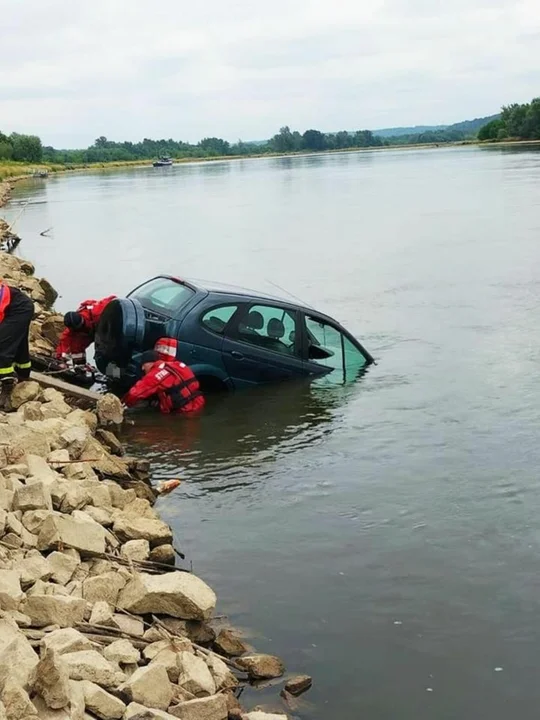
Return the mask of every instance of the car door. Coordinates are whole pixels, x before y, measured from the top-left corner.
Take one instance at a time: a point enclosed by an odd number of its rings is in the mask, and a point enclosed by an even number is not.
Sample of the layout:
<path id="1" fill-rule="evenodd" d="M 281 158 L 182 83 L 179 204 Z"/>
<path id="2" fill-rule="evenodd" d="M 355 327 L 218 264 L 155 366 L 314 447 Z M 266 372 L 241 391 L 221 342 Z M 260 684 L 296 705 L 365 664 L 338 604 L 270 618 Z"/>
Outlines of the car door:
<path id="1" fill-rule="evenodd" d="M 309 374 L 322 376 L 325 383 L 340 384 L 356 379 L 361 375 L 372 360 L 371 356 L 363 349 L 361 345 L 338 324 L 319 314 L 303 312 L 301 317 L 302 329 L 302 354 L 305 360 L 306 368 Z"/>
<path id="2" fill-rule="evenodd" d="M 236 388 L 298 377 L 305 374 L 305 367 L 301 355 L 301 340 L 299 330 L 299 313 L 296 309 L 274 302 L 252 302 L 246 306 L 227 329 L 222 344 L 223 362 Z"/>

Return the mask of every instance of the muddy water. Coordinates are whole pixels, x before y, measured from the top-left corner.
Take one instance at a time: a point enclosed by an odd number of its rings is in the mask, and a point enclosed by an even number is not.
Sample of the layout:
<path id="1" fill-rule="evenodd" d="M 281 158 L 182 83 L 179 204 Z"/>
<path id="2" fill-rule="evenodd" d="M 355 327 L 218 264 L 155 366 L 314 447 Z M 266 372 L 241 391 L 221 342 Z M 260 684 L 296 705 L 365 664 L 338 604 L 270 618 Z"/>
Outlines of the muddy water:
<path id="1" fill-rule="evenodd" d="M 314 675 L 314 686 L 298 714 L 309 719 L 449 720 L 484 717 L 496 720 L 537 718 L 539 701 L 540 611 L 540 332 L 540 152 L 466 149 L 440 149 L 233 162 L 58 177 L 21 185 L 7 214 L 14 217 L 18 200 L 31 200 L 17 227 L 24 239 L 21 249 L 63 293 L 59 306 L 65 310 L 83 297 L 125 292 L 155 272 L 205 277 L 273 290 L 275 283 L 341 320 L 363 340 L 380 362 L 357 384 L 325 390 L 300 383 L 213 400 L 201 420 L 173 422 L 142 412 L 128 442 L 152 458 L 157 477 L 185 477 L 183 486 L 161 504 L 193 566 L 218 590 L 222 611 L 247 630 L 258 649 L 282 653 L 290 669 Z"/>

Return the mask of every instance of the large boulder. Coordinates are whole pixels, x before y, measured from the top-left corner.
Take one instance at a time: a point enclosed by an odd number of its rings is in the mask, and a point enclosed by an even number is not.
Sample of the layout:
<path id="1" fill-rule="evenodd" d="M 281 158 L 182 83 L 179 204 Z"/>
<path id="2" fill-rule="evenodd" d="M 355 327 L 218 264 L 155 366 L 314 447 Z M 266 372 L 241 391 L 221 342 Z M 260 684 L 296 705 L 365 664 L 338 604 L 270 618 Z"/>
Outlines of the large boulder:
<path id="1" fill-rule="evenodd" d="M 86 709 L 103 720 L 117 720 L 123 717 L 126 706 L 120 699 L 109 693 L 95 683 L 87 681 L 83 681 L 82 685 L 83 689 Z"/>
<path id="2" fill-rule="evenodd" d="M 137 540 L 128 540 L 122 547 L 120 553 L 124 559 L 134 561 L 147 561 L 150 554 L 150 550 L 149 541 L 142 539 Z"/>
<path id="3" fill-rule="evenodd" d="M 181 703 L 169 709 L 170 714 L 182 720 L 227 720 L 228 715 L 227 702 L 224 694 L 217 694 L 212 696 L 193 700 Z"/>
<path id="4" fill-rule="evenodd" d="M 231 672 L 226 663 L 213 653 L 206 657 L 206 662 L 210 670 L 215 682 L 217 690 L 228 690 L 237 687 L 238 681 L 235 675 Z"/>
<path id="5" fill-rule="evenodd" d="M 164 711 L 154 708 L 148 708 L 136 702 L 131 702 L 128 706 L 124 715 L 124 720 L 177 720 L 176 717 Z"/>
<path id="6" fill-rule="evenodd" d="M 147 666 L 138 668 L 128 680 L 121 686 L 120 691 L 125 694 L 130 700 L 141 704 L 145 706 L 165 710 L 169 707 L 174 694 L 173 687 L 170 682 L 165 668 L 157 664 L 151 664 Z"/>
<path id="7" fill-rule="evenodd" d="M 62 657 L 67 666 L 70 678 L 74 680 L 88 680 L 106 688 L 114 688 L 123 681 L 125 676 L 118 669 L 95 650 L 88 650 L 69 653 L 64 654 Z"/>
<path id="8" fill-rule="evenodd" d="M 216 684 L 207 665 L 203 660 L 192 653 L 186 651 L 178 653 L 177 660 L 180 670 L 178 681 L 178 685 L 196 697 L 206 696 L 215 694 L 216 690 Z"/>
<path id="9" fill-rule="evenodd" d="M 86 522 L 52 512 L 42 525 L 38 539 L 38 549 L 42 550 L 55 549 L 61 546 L 74 548 L 83 554 L 87 552 L 92 553 L 105 553 L 105 530 L 95 522 Z"/>
<path id="10" fill-rule="evenodd" d="M 290 678 L 285 685 L 285 691 L 296 697 L 300 695 L 310 689 L 312 685 L 312 680 L 311 676 L 307 675 L 301 675 Z"/>
<path id="11" fill-rule="evenodd" d="M 148 541 L 152 547 L 164 544 L 169 544 L 172 540 L 172 532 L 169 526 L 161 520 L 142 517 L 136 517 L 120 513 L 114 521 L 113 530 L 120 540 L 125 541 L 142 539 Z"/>
<path id="12" fill-rule="evenodd" d="M 30 617 L 34 627 L 44 627 L 50 625 L 56 625 L 62 628 L 67 628 L 83 621 L 86 610 L 86 601 L 80 598 L 62 595 L 45 595 L 33 594 L 26 599 L 26 601 L 23 606 L 24 613 Z"/>
<path id="13" fill-rule="evenodd" d="M 41 324 L 41 334 L 49 341 L 56 345 L 62 332 L 65 328 L 63 318 L 63 316 L 59 314 L 52 314 Z"/>
<path id="14" fill-rule="evenodd" d="M 44 303 L 46 308 L 51 308 L 58 297 L 58 293 L 52 286 L 47 279 L 41 278 L 38 282 L 44 298 Z"/>
<path id="15" fill-rule="evenodd" d="M 42 656 L 35 670 L 35 676 L 33 684 L 33 688 L 36 693 L 42 697 L 48 707 L 52 709 L 59 709 L 67 707 L 70 702 L 70 688 L 68 671 L 60 656 L 56 654 L 53 649 L 47 648 Z"/>
<path id="16" fill-rule="evenodd" d="M 47 559 L 40 554 L 36 549 L 29 552 L 25 558 L 17 566 L 20 576 L 21 586 L 26 587 L 32 584 L 38 580 L 48 580 L 51 576 L 53 571 L 51 566 Z"/>
<path id="17" fill-rule="evenodd" d="M 254 653 L 237 659 L 238 665 L 246 670 L 250 678 L 255 679 L 274 679 L 282 676 L 284 672 L 284 666 L 281 660 L 275 656 L 264 654 L 256 654 Z"/>
<path id="18" fill-rule="evenodd" d="M 184 619 L 206 619 L 210 617 L 215 608 L 216 596 L 214 592 L 204 581 L 192 574 L 183 572 L 173 572 L 161 575 L 152 575 L 144 573 L 135 573 L 133 578 L 120 593 L 118 600 L 118 607 L 129 612 L 137 614 L 145 614 L 149 613 L 162 614 Z"/>

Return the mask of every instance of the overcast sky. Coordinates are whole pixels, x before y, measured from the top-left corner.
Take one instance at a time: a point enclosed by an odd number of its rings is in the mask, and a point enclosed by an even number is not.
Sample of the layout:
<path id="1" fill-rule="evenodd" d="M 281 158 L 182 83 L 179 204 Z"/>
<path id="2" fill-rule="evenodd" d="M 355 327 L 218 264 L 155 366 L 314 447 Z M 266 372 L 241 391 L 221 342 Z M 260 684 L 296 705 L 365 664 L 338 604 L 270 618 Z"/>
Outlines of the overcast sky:
<path id="1" fill-rule="evenodd" d="M 540 0 L 269 0 L 21 0 L 0 0 L 0 130 L 38 133 L 45 143 L 61 147 L 88 146 L 100 134 L 114 140 L 169 137 L 191 141 L 214 135 L 231 140 L 266 139 L 286 124 L 301 131 L 311 127 L 326 131 L 454 122 L 497 112 L 502 103 L 527 101 L 540 94 Z"/>

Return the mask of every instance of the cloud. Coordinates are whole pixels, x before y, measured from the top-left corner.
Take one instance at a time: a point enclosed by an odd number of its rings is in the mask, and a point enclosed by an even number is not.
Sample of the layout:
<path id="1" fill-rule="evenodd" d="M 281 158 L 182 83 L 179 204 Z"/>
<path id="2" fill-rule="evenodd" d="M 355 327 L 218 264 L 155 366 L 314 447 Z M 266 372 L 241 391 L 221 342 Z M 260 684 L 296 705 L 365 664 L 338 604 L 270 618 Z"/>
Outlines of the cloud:
<path id="1" fill-rule="evenodd" d="M 538 94 L 540 11 L 538 0 L 455 0 L 451 3 L 433 0 L 374 0 L 367 5 L 353 0 L 278 0 L 266 5 L 245 0 L 206 0 L 203 4 L 174 0 L 95 0 L 91 3 L 74 3 L 69 0 L 27 0 L 23 3 L 1 0 L 2 40 L 0 47 L 0 115 L 3 131 L 35 132 L 55 146 L 86 145 L 101 133 L 117 140 L 167 136 L 194 141 L 206 135 L 248 139 L 269 137 L 284 123 L 301 130 L 310 127 L 332 130 L 396 125 L 452 122 L 497 111 L 502 103 L 527 100 Z"/>

